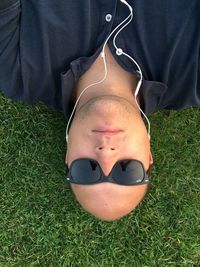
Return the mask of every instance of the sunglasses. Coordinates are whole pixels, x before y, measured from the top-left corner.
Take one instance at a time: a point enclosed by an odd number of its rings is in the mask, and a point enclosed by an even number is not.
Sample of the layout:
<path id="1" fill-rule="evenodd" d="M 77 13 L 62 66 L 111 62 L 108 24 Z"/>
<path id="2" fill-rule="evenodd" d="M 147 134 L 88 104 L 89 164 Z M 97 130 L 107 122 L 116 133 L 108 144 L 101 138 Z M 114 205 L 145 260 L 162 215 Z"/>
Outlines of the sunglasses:
<path id="1" fill-rule="evenodd" d="M 67 182 L 71 183 L 87 185 L 95 184 L 105 182 L 109 182 L 118 184 L 123 185 L 138 185 L 147 184 L 150 182 L 151 170 L 151 166 L 146 173 L 143 165 L 141 161 L 135 160 L 121 160 L 116 162 L 108 176 L 104 174 L 98 162 L 92 159 L 82 158 L 81 159 L 77 159 L 72 162 L 69 169 L 68 173 L 66 177 Z"/>

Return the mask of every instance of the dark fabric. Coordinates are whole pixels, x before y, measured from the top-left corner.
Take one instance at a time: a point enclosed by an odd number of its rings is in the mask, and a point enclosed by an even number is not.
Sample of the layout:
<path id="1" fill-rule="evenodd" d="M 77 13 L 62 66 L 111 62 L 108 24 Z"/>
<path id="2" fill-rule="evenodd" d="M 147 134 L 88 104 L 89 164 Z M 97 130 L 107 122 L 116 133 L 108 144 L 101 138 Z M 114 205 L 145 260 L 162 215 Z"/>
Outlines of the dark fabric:
<path id="1" fill-rule="evenodd" d="M 0 88 L 7 97 L 14 99 L 20 99 L 27 103 L 32 104 L 41 101 L 56 110 L 63 111 L 67 117 L 71 109 L 74 84 L 79 78 L 92 64 L 100 52 L 106 38 L 114 27 L 120 23 L 129 13 L 128 8 L 118 0 L 109 1 L 105 0 L 67 0 L 56 1 L 52 0 L 23 0 L 19 1 L 1 0 L 0 9 Z M 134 18 L 130 25 L 121 32 L 117 39 L 117 44 L 127 53 L 134 57 L 141 67 L 144 75 L 144 80 L 141 91 L 144 101 L 144 111 L 149 115 L 157 109 L 180 109 L 191 106 L 200 106 L 199 59 L 200 35 L 200 0 L 169 0 L 165 1 L 155 0 L 128 0 L 129 4 L 134 8 Z M 135 66 L 131 61 L 122 56 L 116 56 L 111 39 L 109 45 L 113 55 L 121 66 L 131 73 L 135 73 Z M 109 23 L 105 19 L 106 14 L 112 14 L 112 19 Z"/>
<path id="2" fill-rule="evenodd" d="M 6 9 L 6 8 L 11 6 L 13 4 L 19 1 L 17 0 L 1 0 L 0 3 L 0 10 Z"/>

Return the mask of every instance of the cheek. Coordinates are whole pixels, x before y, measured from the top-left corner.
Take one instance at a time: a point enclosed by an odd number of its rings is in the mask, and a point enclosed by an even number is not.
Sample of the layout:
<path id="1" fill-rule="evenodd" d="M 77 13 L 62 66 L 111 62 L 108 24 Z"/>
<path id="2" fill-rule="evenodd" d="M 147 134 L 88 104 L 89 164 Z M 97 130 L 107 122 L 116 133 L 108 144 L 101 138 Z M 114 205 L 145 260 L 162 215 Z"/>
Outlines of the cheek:
<path id="1" fill-rule="evenodd" d="M 82 137 L 78 137 L 80 138 L 71 138 L 71 140 L 69 140 L 68 149 L 68 153 L 67 151 L 68 157 L 67 155 L 68 164 L 69 164 L 74 160 L 78 158 L 89 158 L 93 157 L 91 143 L 86 140 Z"/>
<path id="2" fill-rule="evenodd" d="M 147 138 L 135 138 L 134 140 L 133 138 L 128 147 L 128 152 L 131 156 L 131 157 L 136 159 L 140 161 L 144 164 L 145 168 L 148 168 L 149 164 L 150 147 L 149 140 L 148 142 Z"/>

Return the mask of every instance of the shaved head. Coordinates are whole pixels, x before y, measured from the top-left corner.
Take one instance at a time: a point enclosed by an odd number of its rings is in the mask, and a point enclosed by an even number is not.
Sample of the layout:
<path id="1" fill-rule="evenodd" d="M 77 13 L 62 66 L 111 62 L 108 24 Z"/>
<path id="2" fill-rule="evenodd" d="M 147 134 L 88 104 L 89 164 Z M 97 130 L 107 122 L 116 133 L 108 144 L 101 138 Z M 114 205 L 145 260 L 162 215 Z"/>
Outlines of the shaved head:
<path id="1" fill-rule="evenodd" d="M 69 169 L 74 161 L 78 159 L 91 159 L 97 162 L 101 168 L 101 170 L 105 176 L 109 176 L 116 162 L 123 160 L 137 160 L 141 162 L 146 173 L 153 161 L 150 146 L 150 141 L 147 130 L 140 112 L 138 108 L 138 104 L 135 100 L 134 93 L 138 80 L 136 76 L 125 71 L 110 58 L 109 74 L 104 82 L 92 86 L 92 90 L 88 90 L 81 98 L 76 108 L 76 111 L 68 133 L 68 139 L 66 159 L 66 163 Z M 70 183 L 72 190 L 77 200 L 86 211 L 99 219 L 107 221 L 113 221 L 121 218 L 133 210 L 140 202 L 144 197 L 147 191 L 148 184 L 126 186 L 108 182 L 98 183 L 99 184 L 85 185 Z M 85 88 L 96 80 L 100 80 L 102 76 L 102 58 L 99 58 L 99 64 L 93 66 L 82 76 L 77 85 L 77 96 L 81 94 Z M 86 180 L 87 182 L 87 171 L 82 170 Z"/>
<path id="2" fill-rule="evenodd" d="M 147 191 L 148 185 L 130 186 L 125 186 L 111 183 L 107 182 L 97 184 L 93 185 L 85 185 L 71 184 L 71 187 L 75 196 L 77 200 L 80 204 L 85 210 L 101 220 L 112 221 L 119 219 L 126 215 L 134 209 L 144 197 Z"/>

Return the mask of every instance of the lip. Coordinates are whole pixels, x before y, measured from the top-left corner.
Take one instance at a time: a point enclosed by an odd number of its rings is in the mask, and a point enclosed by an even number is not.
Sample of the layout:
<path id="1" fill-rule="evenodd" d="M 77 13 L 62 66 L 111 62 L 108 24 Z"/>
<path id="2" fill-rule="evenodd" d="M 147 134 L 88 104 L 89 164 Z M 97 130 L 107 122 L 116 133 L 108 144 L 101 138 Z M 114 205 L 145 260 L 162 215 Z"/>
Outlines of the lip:
<path id="1" fill-rule="evenodd" d="M 109 135 L 109 136 L 118 134 L 124 132 L 123 130 L 119 129 L 103 128 L 98 129 L 92 130 L 92 132 L 100 135 Z"/>

